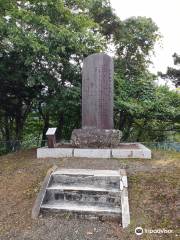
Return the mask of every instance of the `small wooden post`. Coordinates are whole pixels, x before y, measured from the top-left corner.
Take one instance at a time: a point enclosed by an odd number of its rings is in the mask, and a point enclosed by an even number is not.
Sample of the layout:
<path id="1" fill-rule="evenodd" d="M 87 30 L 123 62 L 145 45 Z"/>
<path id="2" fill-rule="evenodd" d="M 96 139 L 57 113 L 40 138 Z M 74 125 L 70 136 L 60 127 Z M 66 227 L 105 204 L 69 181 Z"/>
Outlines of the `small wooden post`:
<path id="1" fill-rule="evenodd" d="M 49 128 L 46 133 L 46 135 L 48 139 L 48 148 L 54 148 L 56 144 L 56 136 L 55 135 L 57 128 Z"/>

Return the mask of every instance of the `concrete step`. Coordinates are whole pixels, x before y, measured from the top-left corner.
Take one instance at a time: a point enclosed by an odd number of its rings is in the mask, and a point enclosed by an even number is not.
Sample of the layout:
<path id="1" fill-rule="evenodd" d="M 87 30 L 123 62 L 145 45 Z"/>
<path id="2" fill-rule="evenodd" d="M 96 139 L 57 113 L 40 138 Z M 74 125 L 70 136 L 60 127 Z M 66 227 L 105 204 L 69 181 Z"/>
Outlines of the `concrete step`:
<path id="1" fill-rule="evenodd" d="M 121 192 L 116 189 L 112 189 L 98 188 L 91 186 L 84 186 L 80 185 L 78 186 L 74 186 L 68 185 L 70 186 L 55 184 L 46 189 L 46 195 L 44 201 L 45 202 L 52 200 L 56 201 L 60 200 L 69 201 L 69 202 L 73 201 L 87 203 L 104 203 L 109 205 L 110 206 L 120 206 L 121 203 L 120 198 L 120 193 Z"/>
<path id="2" fill-rule="evenodd" d="M 122 217 L 122 221 L 123 227 L 128 226 L 130 219 L 129 214 L 129 210 L 127 190 L 127 177 L 125 171 L 121 169 L 116 171 L 110 170 L 102 170 L 80 169 L 57 169 L 48 174 L 44 180 L 43 187 L 37 199 L 38 206 L 35 206 L 33 211 L 39 208 L 39 211 L 58 212 L 60 213 L 65 212 L 69 212 L 76 213 L 81 216 L 83 215 L 100 216 L 117 217 L 120 221 L 120 217 Z"/>
<path id="3" fill-rule="evenodd" d="M 105 205 L 90 204 L 86 204 L 74 202 L 69 203 L 69 202 L 62 201 L 56 202 L 58 201 L 51 201 L 49 202 L 41 205 L 41 209 L 44 210 L 49 210 L 57 212 L 61 211 L 66 212 L 73 212 L 87 214 L 106 215 L 116 215 L 120 216 L 121 212 L 121 209 L 117 207 L 115 208 L 114 206 L 113 208 Z"/>
<path id="4" fill-rule="evenodd" d="M 72 191 L 84 191 L 88 192 L 88 191 L 92 192 L 90 191 L 106 192 L 115 193 L 119 193 L 119 189 L 106 188 L 102 187 L 101 186 L 97 187 L 91 185 L 87 186 L 89 185 L 70 185 L 62 184 L 58 184 L 54 183 L 56 184 L 52 184 L 46 189 L 49 190 L 60 190 L 65 191 L 63 190 Z"/>
<path id="5" fill-rule="evenodd" d="M 118 171 L 108 170 L 94 170 L 84 169 L 83 171 L 80 169 L 62 169 L 56 171 L 52 174 L 52 178 L 50 184 L 51 185 L 55 184 L 59 184 L 75 186 L 83 185 L 86 186 L 91 186 L 95 188 L 113 189 L 117 189 L 117 191 L 120 187 L 120 175 Z"/>
<path id="6" fill-rule="evenodd" d="M 59 169 L 53 172 L 52 175 L 58 174 L 63 175 L 83 175 L 90 176 L 88 175 L 93 176 L 108 176 L 106 177 L 117 176 L 118 178 L 119 174 L 119 171 L 115 170 L 102 170 L 86 169 L 66 169 L 60 168 L 62 169 Z"/>

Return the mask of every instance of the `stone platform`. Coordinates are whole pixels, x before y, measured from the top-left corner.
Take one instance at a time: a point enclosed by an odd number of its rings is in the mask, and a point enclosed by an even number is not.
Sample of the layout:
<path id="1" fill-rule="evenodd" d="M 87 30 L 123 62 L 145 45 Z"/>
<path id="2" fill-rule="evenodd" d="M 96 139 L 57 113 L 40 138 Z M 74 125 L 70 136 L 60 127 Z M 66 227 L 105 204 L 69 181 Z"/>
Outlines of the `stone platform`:
<path id="1" fill-rule="evenodd" d="M 50 148 L 46 147 L 40 148 L 37 149 L 37 158 L 54 158 L 69 157 L 73 157 L 94 158 L 136 158 L 147 159 L 151 159 L 151 150 L 139 143 L 120 143 L 118 147 L 114 148 L 103 148 L 105 149 L 97 148 L 74 148 L 69 144 L 65 146 L 61 147 L 61 145 L 58 146 L 60 147 Z"/>

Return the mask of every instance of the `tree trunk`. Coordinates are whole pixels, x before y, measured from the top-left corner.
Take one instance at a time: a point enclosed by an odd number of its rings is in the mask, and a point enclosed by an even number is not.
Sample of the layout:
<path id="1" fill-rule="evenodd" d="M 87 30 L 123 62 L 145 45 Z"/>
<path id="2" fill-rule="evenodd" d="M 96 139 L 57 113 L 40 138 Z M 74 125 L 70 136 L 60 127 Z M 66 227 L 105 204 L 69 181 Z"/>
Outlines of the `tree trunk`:
<path id="1" fill-rule="evenodd" d="M 62 138 L 62 134 L 64 123 L 64 114 L 62 111 L 59 116 L 57 130 L 57 140 L 59 140 L 59 142 Z"/>
<path id="2" fill-rule="evenodd" d="M 9 122 L 8 116 L 6 112 L 5 115 L 4 119 L 5 133 L 5 141 L 6 151 L 9 152 L 11 150 L 10 137 Z"/>
<path id="3" fill-rule="evenodd" d="M 15 139 L 14 146 L 14 150 L 20 150 L 21 146 L 22 135 L 24 124 L 24 120 L 20 112 L 19 114 L 17 114 L 15 121 Z"/>
<path id="4" fill-rule="evenodd" d="M 48 129 L 50 124 L 49 123 L 49 113 L 47 113 L 43 115 L 44 126 L 43 127 L 42 134 L 41 147 L 45 146 L 46 137 L 46 133 Z"/>
<path id="5" fill-rule="evenodd" d="M 120 111 L 119 118 L 119 130 L 123 131 L 124 129 L 124 128 L 126 121 L 126 113 L 124 111 Z"/>
<path id="6" fill-rule="evenodd" d="M 128 139 L 129 138 L 133 121 L 133 117 L 127 113 L 125 113 L 124 112 L 123 117 L 122 123 L 121 128 L 122 126 L 121 131 L 123 131 L 123 135 L 122 140 L 124 141 Z"/>
<path id="7" fill-rule="evenodd" d="M 141 137 L 143 133 L 144 127 L 145 125 L 146 127 L 147 121 L 148 120 L 145 120 L 142 126 L 139 127 L 138 136 L 137 134 L 137 139 L 136 139 L 138 143 L 141 139 Z"/>

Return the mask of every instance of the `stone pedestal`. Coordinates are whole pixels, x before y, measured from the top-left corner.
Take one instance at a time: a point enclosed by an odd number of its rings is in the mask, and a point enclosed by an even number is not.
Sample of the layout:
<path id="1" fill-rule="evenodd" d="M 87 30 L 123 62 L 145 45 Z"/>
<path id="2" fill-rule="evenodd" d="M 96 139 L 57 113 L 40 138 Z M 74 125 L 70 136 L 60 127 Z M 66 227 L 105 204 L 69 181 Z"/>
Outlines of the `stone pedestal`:
<path id="1" fill-rule="evenodd" d="M 77 129 L 73 130 L 71 138 L 71 140 L 73 147 L 84 148 L 108 148 L 116 147 L 119 145 L 122 135 L 121 131 L 112 129 L 96 129 L 90 128 L 92 129 Z"/>

